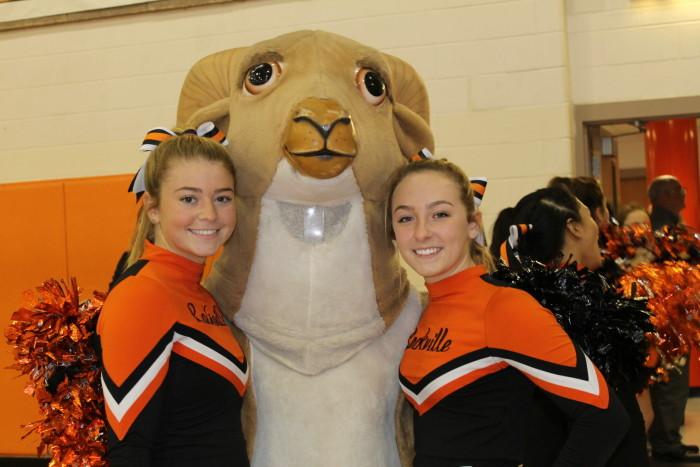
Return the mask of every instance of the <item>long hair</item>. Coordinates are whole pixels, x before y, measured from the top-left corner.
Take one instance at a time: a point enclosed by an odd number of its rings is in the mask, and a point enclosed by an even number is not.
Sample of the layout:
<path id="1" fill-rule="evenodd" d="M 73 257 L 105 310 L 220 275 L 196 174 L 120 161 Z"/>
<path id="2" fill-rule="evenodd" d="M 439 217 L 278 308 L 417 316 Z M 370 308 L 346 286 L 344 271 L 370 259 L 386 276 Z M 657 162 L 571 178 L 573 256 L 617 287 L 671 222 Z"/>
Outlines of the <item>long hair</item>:
<path id="1" fill-rule="evenodd" d="M 529 224 L 533 227 L 518 240 L 518 253 L 546 264 L 550 264 L 561 260 L 562 250 L 564 243 L 567 223 L 571 220 L 578 222 L 582 220 L 579 213 L 579 205 L 577 199 L 569 190 L 559 187 L 550 187 L 537 190 L 523 197 L 514 208 L 508 208 L 500 213 L 493 230 L 494 248 L 498 251 L 500 244 L 508 238 L 510 225 L 517 224 Z"/>
<path id="2" fill-rule="evenodd" d="M 192 134 L 181 134 L 165 141 L 158 145 L 155 150 L 150 153 L 145 166 L 145 188 L 152 202 L 147 206 L 142 203 L 138 213 L 136 227 L 132 239 L 127 264 L 127 268 L 140 258 L 143 253 L 145 239 L 154 242 L 154 227 L 147 214 L 149 208 L 157 207 L 160 201 L 161 191 L 161 186 L 169 168 L 177 161 L 203 160 L 222 163 L 235 180 L 235 171 L 232 161 L 225 148 L 214 140 Z"/>
<path id="3" fill-rule="evenodd" d="M 458 166 L 444 159 L 425 159 L 414 161 L 397 169 L 389 180 L 386 193 L 385 214 L 385 222 L 387 234 L 391 239 L 395 239 L 392 223 L 392 211 L 391 200 L 398 185 L 409 175 L 415 173 L 432 171 L 444 175 L 455 183 L 460 193 L 460 199 L 466 209 L 467 219 L 471 222 L 476 212 L 474 200 L 474 193 L 468 177 Z M 484 246 L 473 240 L 470 244 L 469 256 L 475 264 L 482 264 L 490 271 L 495 270 L 495 264 L 489 250 Z"/>

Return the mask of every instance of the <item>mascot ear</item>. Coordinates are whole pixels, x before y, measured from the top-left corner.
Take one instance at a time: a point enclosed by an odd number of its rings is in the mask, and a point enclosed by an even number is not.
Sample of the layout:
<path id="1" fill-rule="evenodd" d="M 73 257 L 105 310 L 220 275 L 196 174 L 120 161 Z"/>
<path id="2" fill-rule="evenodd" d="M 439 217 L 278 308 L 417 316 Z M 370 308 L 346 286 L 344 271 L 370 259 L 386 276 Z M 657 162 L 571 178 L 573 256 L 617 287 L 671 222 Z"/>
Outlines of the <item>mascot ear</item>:
<path id="1" fill-rule="evenodd" d="M 427 148 L 434 153 L 434 140 L 432 132 L 429 126 L 429 100 L 425 84 L 415 70 L 407 63 L 396 57 L 383 54 L 391 69 L 392 94 L 394 102 L 394 130 L 401 150 L 405 157 L 409 158 L 423 148 Z"/>
<path id="2" fill-rule="evenodd" d="M 182 128 L 195 127 L 205 121 L 213 121 L 222 131 L 227 132 L 229 121 L 229 99 L 232 91 L 231 87 L 235 81 L 233 70 L 236 57 L 240 57 L 245 48 L 239 48 L 222 51 L 205 57 L 197 62 L 189 71 L 182 88 L 179 101 L 177 115 L 177 126 Z"/>

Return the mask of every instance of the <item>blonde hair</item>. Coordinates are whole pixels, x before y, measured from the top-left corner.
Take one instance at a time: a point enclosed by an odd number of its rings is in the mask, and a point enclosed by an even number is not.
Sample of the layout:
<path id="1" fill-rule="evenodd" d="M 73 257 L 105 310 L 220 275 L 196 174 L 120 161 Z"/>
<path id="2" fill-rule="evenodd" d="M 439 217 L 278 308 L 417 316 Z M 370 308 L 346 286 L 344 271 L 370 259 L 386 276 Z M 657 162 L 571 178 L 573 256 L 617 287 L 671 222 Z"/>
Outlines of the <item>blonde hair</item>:
<path id="1" fill-rule="evenodd" d="M 463 171 L 456 165 L 444 159 L 424 159 L 414 161 L 397 169 L 389 180 L 386 199 L 385 212 L 385 223 L 388 236 L 393 240 L 395 236 L 392 224 L 392 197 L 398 185 L 410 174 L 431 171 L 441 174 L 454 181 L 459 190 L 461 200 L 466 209 L 467 219 L 471 222 L 476 212 L 476 207 L 474 201 L 474 193 L 469 179 Z M 469 248 L 469 256 L 475 264 L 484 265 L 490 273 L 496 269 L 495 263 L 491 254 L 486 246 L 480 245 L 477 241 L 471 240 Z"/>
<path id="2" fill-rule="evenodd" d="M 154 226 L 147 214 L 148 208 L 157 207 L 160 201 L 161 186 L 169 168 L 177 161 L 203 160 L 222 163 L 235 180 L 235 171 L 232 161 L 225 148 L 214 140 L 192 134 L 184 133 L 167 140 L 158 145 L 155 150 L 151 152 L 146 162 L 144 175 L 146 191 L 151 199 L 149 206 L 142 204 L 139 209 L 135 230 L 132 239 L 126 267 L 136 262 L 143 254 L 145 240 L 154 241 Z"/>

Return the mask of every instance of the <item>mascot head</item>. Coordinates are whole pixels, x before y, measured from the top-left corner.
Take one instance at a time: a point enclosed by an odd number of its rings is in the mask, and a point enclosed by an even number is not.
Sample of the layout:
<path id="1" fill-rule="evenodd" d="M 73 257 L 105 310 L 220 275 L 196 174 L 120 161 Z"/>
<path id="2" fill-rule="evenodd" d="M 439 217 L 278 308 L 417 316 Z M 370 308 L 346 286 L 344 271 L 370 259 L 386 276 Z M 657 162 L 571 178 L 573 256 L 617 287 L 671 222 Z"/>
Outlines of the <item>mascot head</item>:
<path id="1" fill-rule="evenodd" d="M 231 143 L 229 148 L 237 173 L 238 228 L 212 272 L 208 284 L 230 317 L 238 310 L 256 250 L 256 236 L 260 219 L 260 200 L 270 187 L 275 174 L 283 167 L 300 177 L 316 179 L 325 191 L 313 195 L 318 199 L 304 200 L 304 193 L 290 195 L 291 201 L 332 202 L 336 183 L 351 173 L 362 194 L 372 260 L 373 276 L 379 311 L 387 324 L 392 321 L 406 296 L 407 282 L 398 264 L 393 246 L 386 234 L 382 213 L 385 181 L 392 172 L 423 147 L 433 150 L 433 138 L 429 126 L 428 96 L 423 82 L 412 68 L 401 60 L 338 35 L 319 31 L 298 31 L 247 47 L 221 51 L 204 58 L 192 67 L 183 85 L 178 110 L 178 126 L 189 127 L 210 119 L 226 132 Z"/>

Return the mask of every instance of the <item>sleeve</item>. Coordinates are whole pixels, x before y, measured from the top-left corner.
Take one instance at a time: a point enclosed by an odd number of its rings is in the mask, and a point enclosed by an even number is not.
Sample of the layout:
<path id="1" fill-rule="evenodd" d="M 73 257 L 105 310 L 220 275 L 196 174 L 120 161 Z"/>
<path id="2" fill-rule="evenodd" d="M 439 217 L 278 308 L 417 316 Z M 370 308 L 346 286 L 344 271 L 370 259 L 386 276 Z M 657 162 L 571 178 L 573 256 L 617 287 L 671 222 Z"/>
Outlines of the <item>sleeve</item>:
<path id="1" fill-rule="evenodd" d="M 604 410 L 569 399 L 548 393 L 549 397 L 568 419 L 571 427 L 567 440 L 552 467 L 604 467 L 617 446 L 626 433 L 629 427 L 629 418 L 621 403 L 615 394 L 611 391 L 608 407 Z"/>
<path id="2" fill-rule="evenodd" d="M 554 467 L 588 467 L 603 466 L 625 433 L 629 423 L 627 415 L 615 395 L 610 392 L 603 376 L 581 349 L 573 343 L 551 313 L 525 292 L 515 289 L 504 288 L 491 299 L 486 314 L 486 332 L 487 344 L 496 355 L 521 372 L 549 396 L 570 421 L 571 429 L 567 440 L 555 463 Z"/>
<path id="3" fill-rule="evenodd" d="M 173 321 L 168 315 L 169 305 L 161 287 L 148 281 L 132 279 L 122 282 L 110 294 L 104 305 L 98 324 L 98 331 L 102 356 L 102 383 L 107 423 L 107 459 L 112 467 L 127 466 L 150 466 L 150 455 L 157 431 L 163 407 L 163 382 L 167 373 L 173 335 L 172 330 Z"/>

